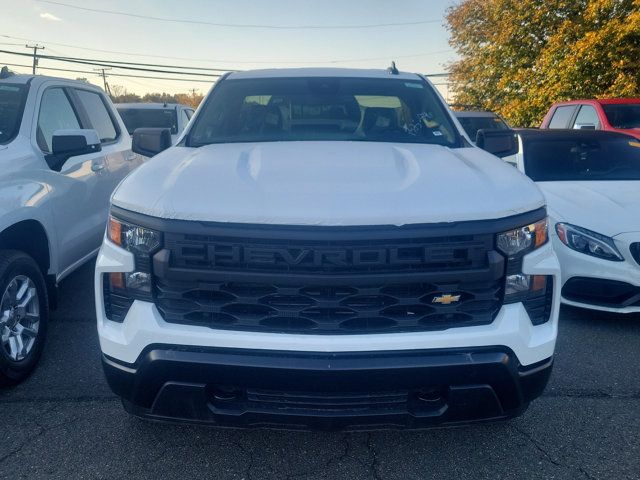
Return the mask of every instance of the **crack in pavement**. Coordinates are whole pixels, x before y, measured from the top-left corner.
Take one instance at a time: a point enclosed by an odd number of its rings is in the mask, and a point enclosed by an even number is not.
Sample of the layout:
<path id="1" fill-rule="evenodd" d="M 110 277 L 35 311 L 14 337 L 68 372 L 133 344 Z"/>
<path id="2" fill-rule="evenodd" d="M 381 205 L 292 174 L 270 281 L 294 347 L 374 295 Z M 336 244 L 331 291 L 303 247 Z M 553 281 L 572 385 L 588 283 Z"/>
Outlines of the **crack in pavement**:
<path id="1" fill-rule="evenodd" d="M 79 419 L 79 417 L 75 417 L 70 420 L 66 420 L 62 422 L 48 426 L 44 426 L 39 422 L 37 418 L 33 418 L 32 421 L 38 429 L 38 432 L 30 436 L 14 449 L 8 452 L 4 455 L 0 457 L 0 465 L 2 464 L 33 442 L 47 433 L 59 427 L 72 424 Z M 52 407 L 44 412 L 40 416 L 42 417 L 51 413 L 57 408 L 57 405 L 53 405 Z"/>
<path id="2" fill-rule="evenodd" d="M 252 471 L 255 464 L 255 459 L 253 451 L 251 449 L 247 449 L 239 440 L 235 439 L 230 441 L 230 443 L 237 447 L 248 459 L 247 466 L 243 474 L 243 479 L 246 477 L 247 480 L 253 480 Z M 268 468 L 272 471 L 270 467 Z"/>
<path id="3" fill-rule="evenodd" d="M 553 458 L 547 451 L 540 442 L 539 442 L 531 435 L 514 424 L 510 424 L 510 427 L 517 432 L 532 444 L 543 456 L 547 460 L 554 465 L 568 470 L 573 471 L 577 470 L 585 477 L 590 480 L 598 480 L 588 473 L 583 467 L 579 466 L 575 467 L 571 465 L 566 464 L 560 461 Z"/>
<path id="4" fill-rule="evenodd" d="M 326 470 L 328 468 L 334 463 L 338 463 L 349 457 L 351 450 L 351 445 L 349 441 L 349 433 L 343 433 L 341 437 L 344 445 L 343 451 L 340 454 L 329 457 L 328 459 L 322 466 L 308 470 L 308 471 L 285 475 L 286 480 L 292 480 L 296 478 L 305 478 L 316 474 Z M 354 459 L 362 466 L 366 466 L 358 459 Z"/>
<path id="5" fill-rule="evenodd" d="M 379 472 L 379 464 L 377 452 L 374 446 L 371 432 L 367 432 L 367 450 L 371 455 L 372 460 L 369 466 L 374 478 L 377 480 L 382 480 L 383 478 Z"/>

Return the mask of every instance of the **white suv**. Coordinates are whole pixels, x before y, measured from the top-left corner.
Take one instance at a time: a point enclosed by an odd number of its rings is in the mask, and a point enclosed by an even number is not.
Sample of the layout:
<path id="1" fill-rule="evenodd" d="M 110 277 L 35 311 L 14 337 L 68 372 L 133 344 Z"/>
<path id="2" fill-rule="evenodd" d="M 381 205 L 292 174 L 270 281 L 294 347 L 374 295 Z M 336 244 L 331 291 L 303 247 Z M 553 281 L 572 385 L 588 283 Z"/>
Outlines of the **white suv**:
<path id="1" fill-rule="evenodd" d="M 129 176 L 114 193 L 107 235 L 97 261 L 95 282 L 98 329 L 106 378 L 129 412 L 146 418 L 204 422 L 224 426 L 349 429 L 399 426 L 412 428 L 516 416 L 543 390 L 550 374 L 557 332 L 559 265 L 548 239 L 544 198 L 533 182 L 494 156 L 473 146 L 433 86 L 421 75 L 379 70 L 291 69 L 231 73 L 218 82 L 197 111 L 181 141 Z M 133 151 L 155 154 L 166 144 L 165 131 L 134 133 Z M 509 154 L 512 131 L 487 134 L 484 148 Z"/>
<path id="2" fill-rule="evenodd" d="M 0 75 L 0 385 L 20 381 L 33 369 L 41 353 L 46 333 L 49 303 L 55 304 L 55 285 L 63 278 L 96 254 L 101 242 L 108 213 L 110 195 L 118 183 L 141 161 L 141 157 L 131 152 L 131 142 L 121 121 L 109 100 L 100 89 L 86 83 L 42 76 L 12 75 L 5 67 Z"/>

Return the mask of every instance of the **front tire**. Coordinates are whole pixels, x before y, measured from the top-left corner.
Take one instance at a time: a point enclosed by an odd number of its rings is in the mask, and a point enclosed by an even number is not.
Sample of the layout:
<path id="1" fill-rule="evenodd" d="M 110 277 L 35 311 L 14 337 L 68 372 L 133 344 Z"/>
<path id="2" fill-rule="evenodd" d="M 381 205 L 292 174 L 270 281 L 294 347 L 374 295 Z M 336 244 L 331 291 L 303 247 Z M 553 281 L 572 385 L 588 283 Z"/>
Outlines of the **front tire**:
<path id="1" fill-rule="evenodd" d="M 48 302 L 46 285 L 42 272 L 34 260 L 23 252 L 11 250 L 0 250 L 0 386 L 14 385 L 25 379 L 34 369 L 41 355 L 45 342 L 48 320 Z"/>

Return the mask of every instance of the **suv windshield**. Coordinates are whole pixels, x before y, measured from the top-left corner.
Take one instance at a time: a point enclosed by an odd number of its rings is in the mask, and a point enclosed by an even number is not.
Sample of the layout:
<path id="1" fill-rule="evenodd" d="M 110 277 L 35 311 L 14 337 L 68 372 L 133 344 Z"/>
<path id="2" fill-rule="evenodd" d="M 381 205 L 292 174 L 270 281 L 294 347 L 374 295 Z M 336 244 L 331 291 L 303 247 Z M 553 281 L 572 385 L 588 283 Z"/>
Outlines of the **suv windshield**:
<path id="1" fill-rule="evenodd" d="M 19 128 L 22 116 L 26 94 L 26 87 L 22 85 L 11 84 L 7 83 L 0 83 L 0 144 L 7 143 L 12 140 L 17 135 Z"/>
<path id="2" fill-rule="evenodd" d="M 189 134 L 187 145 L 196 147 L 214 143 L 317 140 L 324 141 L 366 141 L 439 144 L 452 147 L 459 146 L 459 136 L 442 104 L 430 86 L 422 80 L 355 78 L 268 78 L 226 80 L 217 85 L 208 99 Z"/>
<path id="3" fill-rule="evenodd" d="M 536 139 L 526 142 L 524 148 L 524 158 L 526 174 L 535 181 L 577 181 L 600 180 L 640 180 L 640 143 L 629 137 L 622 136 L 610 139 Z"/>
<path id="4" fill-rule="evenodd" d="M 178 134 L 177 117 L 175 108 L 168 108 L 164 109 L 156 108 L 146 108 L 120 107 L 115 105 L 130 135 L 138 128 L 169 128 L 172 134 Z"/>
<path id="5" fill-rule="evenodd" d="M 611 126 L 615 128 L 623 129 L 640 128 L 640 104 L 604 104 L 602 107 Z"/>

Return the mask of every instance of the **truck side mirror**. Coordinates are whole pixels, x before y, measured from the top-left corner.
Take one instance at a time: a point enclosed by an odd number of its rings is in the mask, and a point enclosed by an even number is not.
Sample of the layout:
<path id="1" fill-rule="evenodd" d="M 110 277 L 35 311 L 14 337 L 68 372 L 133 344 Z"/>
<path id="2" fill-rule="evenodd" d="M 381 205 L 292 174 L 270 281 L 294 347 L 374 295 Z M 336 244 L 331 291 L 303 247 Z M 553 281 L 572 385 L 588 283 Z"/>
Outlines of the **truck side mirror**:
<path id="1" fill-rule="evenodd" d="M 55 131 L 52 137 L 52 152 L 45 157 L 50 168 L 55 171 L 60 171 L 62 167 L 69 158 L 82 155 L 99 152 L 101 151 L 101 142 L 98 133 L 92 129 L 68 129 L 66 130 L 59 130 Z"/>
<path id="2" fill-rule="evenodd" d="M 476 143 L 478 147 L 492 154 L 501 158 L 516 154 L 519 150 L 518 137 L 514 130 L 486 130 L 482 129 L 477 132 Z"/>
<path id="3" fill-rule="evenodd" d="M 133 152 L 147 157 L 152 157 L 170 147 L 172 142 L 170 129 L 166 128 L 138 128 L 133 132 L 132 149 Z"/>

